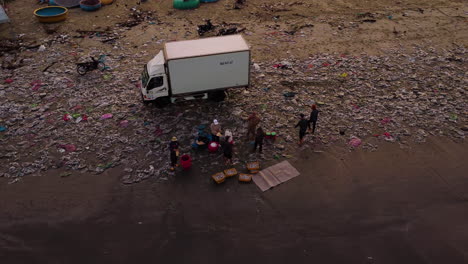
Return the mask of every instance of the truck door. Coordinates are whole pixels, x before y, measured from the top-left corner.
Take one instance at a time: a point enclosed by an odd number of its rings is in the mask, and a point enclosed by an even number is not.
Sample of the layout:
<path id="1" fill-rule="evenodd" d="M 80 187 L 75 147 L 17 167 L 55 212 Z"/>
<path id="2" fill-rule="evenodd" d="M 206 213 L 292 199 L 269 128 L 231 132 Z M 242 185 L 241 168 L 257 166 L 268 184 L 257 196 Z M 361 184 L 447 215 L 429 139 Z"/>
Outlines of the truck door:
<path id="1" fill-rule="evenodd" d="M 160 97 L 168 96 L 169 94 L 167 83 L 167 78 L 165 74 L 161 74 L 163 75 L 154 76 L 149 80 L 145 90 L 146 90 L 146 94 L 147 95 L 143 94 L 145 100 L 154 100 Z"/>

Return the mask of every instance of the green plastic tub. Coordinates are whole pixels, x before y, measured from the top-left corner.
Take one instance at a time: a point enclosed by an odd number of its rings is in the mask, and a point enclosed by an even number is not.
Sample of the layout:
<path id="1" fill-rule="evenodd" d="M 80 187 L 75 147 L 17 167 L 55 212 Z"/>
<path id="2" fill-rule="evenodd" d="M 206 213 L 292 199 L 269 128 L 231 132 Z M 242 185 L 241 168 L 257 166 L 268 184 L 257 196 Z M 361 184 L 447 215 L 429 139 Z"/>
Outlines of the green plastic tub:
<path id="1" fill-rule="evenodd" d="M 189 9 L 193 9 L 197 8 L 200 4 L 200 1 L 198 0 L 173 0 L 173 7 L 176 9 L 185 10 Z"/>

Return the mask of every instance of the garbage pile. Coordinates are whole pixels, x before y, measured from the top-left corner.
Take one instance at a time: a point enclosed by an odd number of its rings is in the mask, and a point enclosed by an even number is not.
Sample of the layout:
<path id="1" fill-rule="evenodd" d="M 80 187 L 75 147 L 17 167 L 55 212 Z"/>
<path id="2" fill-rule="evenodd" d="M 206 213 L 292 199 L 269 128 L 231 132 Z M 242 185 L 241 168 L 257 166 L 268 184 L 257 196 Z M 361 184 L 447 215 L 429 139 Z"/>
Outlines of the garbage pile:
<path id="1" fill-rule="evenodd" d="M 317 55 L 306 60 L 287 60 L 270 63 L 255 63 L 253 67 L 256 73 L 253 80 L 255 89 L 251 89 L 249 95 L 237 99 L 246 103 L 252 100 L 266 114 L 262 122 L 270 125 L 266 129 L 276 129 L 283 135 L 288 134 L 297 136 L 288 132 L 300 113 L 309 114 L 311 104 L 316 104 L 321 112 L 318 123 L 319 131 L 315 138 L 326 144 L 334 141 L 338 137 L 345 135 L 363 139 L 370 136 L 387 141 L 406 144 L 410 141 L 424 142 L 428 136 L 445 136 L 455 139 L 465 139 L 467 127 L 467 80 L 466 49 L 461 48 L 440 54 L 434 51 L 418 50 L 411 55 L 396 50 L 391 52 L 391 56 L 377 56 Z"/>
<path id="2" fill-rule="evenodd" d="M 19 66 L 2 68 L 0 90 L 0 177 L 11 178 L 11 184 L 26 175 L 43 175 L 50 170 L 60 171 L 66 176 L 84 173 L 99 174 L 113 168 L 122 175 L 122 182 L 128 184 L 138 182 L 153 177 L 160 180 L 170 179 L 168 142 L 175 134 L 181 144 L 181 153 L 193 152 L 191 146 L 201 125 L 208 127 L 213 119 L 218 119 L 223 128 L 231 131 L 236 142 L 236 152 L 233 159 L 234 165 L 261 158 L 266 160 L 292 156 L 297 150 L 298 131 L 294 128 L 300 113 L 309 114 L 311 105 L 316 104 L 320 112 L 315 136 L 307 135 L 306 144 L 333 145 L 345 141 L 343 145 L 351 149 L 358 148 L 375 149 L 380 142 L 393 142 L 401 144 L 425 141 L 428 136 L 443 136 L 462 141 L 467 133 L 467 77 L 466 49 L 461 48 L 448 51 L 418 50 L 411 54 L 396 50 L 385 56 L 319 54 L 304 60 L 289 58 L 283 60 L 252 63 L 251 87 L 247 89 L 233 89 L 228 100 L 220 103 L 206 102 L 186 102 L 161 109 L 142 105 L 139 90 L 139 75 L 142 67 L 147 61 L 145 50 L 133 55 L 118 47 L 106 57 L 106 64 L 109 68 L 102 72 L 92 71 L 81 77 L 76 71 L 76 56 L 70 56 L 70 50 L 57 48 L 43 52 L 30 50 L 28 56 L 17 55 L 14 59 L 23 61 Z M 252 145 L 243 138 L 247 132 L 245 120 L 252 111 L 259 112 L 262 120 L 260 124 L 265 131 L 276 131 L 277 141 L 266 144 L 262 155 L 251 152 Z M 222 153 L 201 152 L 191 155 L 203 173 L 213 173 L 213 166 L 222 166 Z M 82 58 L 99 55 L 98 49 L 87 54 L 77 51 Z M 8 59 L 8 55 L 3 55 L 2 63 Z M 43 68 L 54 63 L 48 70 Z"/>

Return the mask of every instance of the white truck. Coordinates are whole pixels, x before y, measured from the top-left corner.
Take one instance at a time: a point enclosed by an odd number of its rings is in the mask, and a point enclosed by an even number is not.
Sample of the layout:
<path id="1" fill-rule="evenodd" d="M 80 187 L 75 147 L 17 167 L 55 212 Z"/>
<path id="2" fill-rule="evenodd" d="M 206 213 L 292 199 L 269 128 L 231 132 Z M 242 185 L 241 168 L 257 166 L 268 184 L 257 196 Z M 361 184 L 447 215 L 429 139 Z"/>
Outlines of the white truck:
<path id="1" fill-rule="evenodd" d="M 178 41 L 165 43 L 164 49 L 145 65 L 141 77 L 141 95 L 144 103 L 155 102 L 158 106 L 179 101 L 201 98 L 206 98 L 220 101 L 224 99 L 226 88 L 249 86 L 250 68 L 250 49 L 247 43 L 241 35 L 227 35 L 229 36 L 214 37 L 194 40 Z"/>

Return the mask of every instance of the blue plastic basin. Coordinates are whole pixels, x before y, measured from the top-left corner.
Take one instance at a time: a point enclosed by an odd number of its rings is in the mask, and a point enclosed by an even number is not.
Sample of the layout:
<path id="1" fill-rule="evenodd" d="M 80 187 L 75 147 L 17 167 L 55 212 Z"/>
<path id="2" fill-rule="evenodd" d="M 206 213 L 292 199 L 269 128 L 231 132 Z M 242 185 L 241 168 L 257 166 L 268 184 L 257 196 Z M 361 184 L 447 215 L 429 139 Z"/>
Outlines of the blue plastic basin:
<path id="1" fill-rule="evenodd" d="M 67 12 L 67 10 L 62 7 L 56 7 L 53 6 L 37 10 L 36 13 L 37 15 L 46 17 L 47 16 L 54 16 L 62 14 Z"/>

